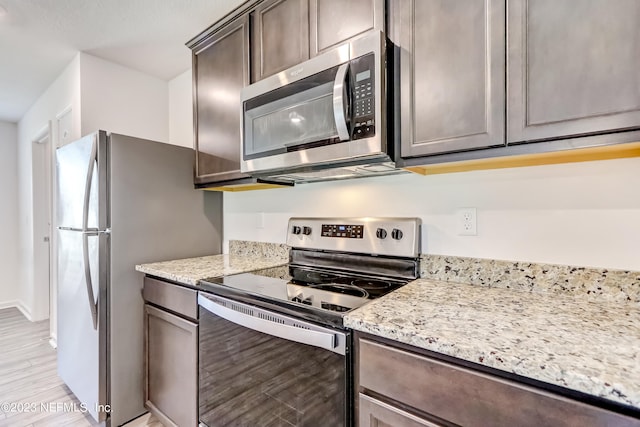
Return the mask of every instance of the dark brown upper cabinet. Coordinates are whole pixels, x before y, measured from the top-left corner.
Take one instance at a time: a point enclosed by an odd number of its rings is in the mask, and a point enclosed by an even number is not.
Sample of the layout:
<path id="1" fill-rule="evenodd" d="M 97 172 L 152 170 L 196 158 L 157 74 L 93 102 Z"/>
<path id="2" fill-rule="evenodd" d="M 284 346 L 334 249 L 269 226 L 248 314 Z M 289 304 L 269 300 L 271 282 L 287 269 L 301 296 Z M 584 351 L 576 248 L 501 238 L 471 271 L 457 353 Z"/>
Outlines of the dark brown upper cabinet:
<path id="1" fill-rule="evenodd" d="M 505 108 L 505 0 L 399 0 L 391 2 L 390 11 L 389 37 L 394 44 L 394 68 L 397 74 L 393 83 L 399 92 L 394 110 L 399 113 L 396 118 L 401 136 L 401 157 L 417 157 L 446 152 L 459 151 L 504 144 Z"/>
<path id="2" fill-rule="evenodd" d="M 384 0 L 309 0 L 310 50 L 312 57 L 353 38 L 372 30 L 384 31 Z"/>
<path id="3" fill-rule="evenodd" d="M 508 73 L 507 134 L 509 143 L 616 131 L 640 127 L 640 2 L 633 0 L 536 0 L 508 0 Z"/>
<path id="4" fill-rule="evenodd" d="M 397 91 L 391 107 L 394 139 L 400 141 L 398 155 L 400 165 L 424 174 L 437 171 L 431 165 L 451 163 L 453 171 L 510 166 L 505 162 L 492 159 L 513 157 L 514 166 L 622 157 L 630 155 L 631 143 L 626 150 L 614 150 L 613 145 L 640 141 L 640 33 L 637 29 L 640 21 L 640 2 L 632 0 L 588 0 L 577 2 L 569 0 L 388 0 L 388 35 L 393 44 L 391 82 Z M 465 169 L 457 162 L 484 160 Z M 595 150 L 599 146 L 610 146 L 610 150 Z M 578 147 L 589 151 L 574 152 Z M 440 174 L 448 169 L 439 167 Z"/>
<path id="5" fill-rule="evenodd" d="M 251 70 L 252 83 L 294 66 L 308 59 L 372 30 L 384 31 L 384 0 L 268 0 L 258 5 L 251 13 L 251 44 L 252 56 Z"/>
<path id="6" fill-rule="evenodd" d="M 240 172 L 240 92 L 249 82 L 249 18 L 245 15 L 235 20 L 215 33 L 195 47 L 193 51 L 195 141 L 196 156 L 195 185 L 241 179 L 249 177 Z"/>
<path id="7" fill-rule="evenodd" d="M 309 23 L 308 0 L 272 0 L 260 4 L 251 14 L 252 30 L 251 39 L 252 61 L 251 65 L 252 73 L 252 83 L 291 67 L 304 61 L 309 58 Z"/>

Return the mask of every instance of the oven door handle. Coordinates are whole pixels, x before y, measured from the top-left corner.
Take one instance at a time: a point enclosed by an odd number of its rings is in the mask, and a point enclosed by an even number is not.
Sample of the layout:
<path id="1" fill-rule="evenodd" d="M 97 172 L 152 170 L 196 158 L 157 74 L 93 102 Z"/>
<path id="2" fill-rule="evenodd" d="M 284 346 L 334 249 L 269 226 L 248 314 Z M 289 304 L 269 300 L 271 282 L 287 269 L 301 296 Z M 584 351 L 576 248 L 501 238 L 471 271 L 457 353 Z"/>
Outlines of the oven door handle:
<path id="1" fill-rule="evenodd" d="M 350 137 L 347 125 L 347 119 L 345 113 L 345 83 L 348 71 L 349 71 L 349 64 L 348 62 L 339 66 L 335 77 L 333 89 L 333 103 L 334 117 L 337 133 L 338 131 L 338 138 L 342 141 L 347 141 Z"/>
<path id="2" fill-rule="evenodd" d="M 202 308 L 215 315 L 240 326 L 290 341 L 305 344 L 324 349 L 344 355 L 343 349 L 338 348 L 338 341 L 335 333 L 312 330 L 299 327 L 291 326 L 270 320 L 264 317 L 257 317 L 251 314 L 253 307 L 236 302 L 232 303 L 245 311 L 243 312 L 237 311 L 220 304 L 202 295 L 198 295 L 198 303 Z"/>

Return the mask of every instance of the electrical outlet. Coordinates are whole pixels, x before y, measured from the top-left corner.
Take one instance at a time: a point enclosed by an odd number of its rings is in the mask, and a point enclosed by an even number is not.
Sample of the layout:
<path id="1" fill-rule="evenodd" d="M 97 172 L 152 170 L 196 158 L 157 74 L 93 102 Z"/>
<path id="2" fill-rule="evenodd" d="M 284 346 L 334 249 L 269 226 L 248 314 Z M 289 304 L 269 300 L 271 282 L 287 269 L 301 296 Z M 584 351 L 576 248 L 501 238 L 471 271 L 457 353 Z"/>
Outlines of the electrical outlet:
<path id="1" fill-rule="evenodd" d="M 265 227 L 265 214 L 264 212 L 260 212 L 258 215 L 256 227 L 258 229 L 264 229 Z"/>
<path id="2" fill-rule="evenodd" d="M 473 236 L 477 235 L 477 223 L 476 208 L 461 208 L 457 210 L 458 230 L 458 234 L 461 235 Z"/>

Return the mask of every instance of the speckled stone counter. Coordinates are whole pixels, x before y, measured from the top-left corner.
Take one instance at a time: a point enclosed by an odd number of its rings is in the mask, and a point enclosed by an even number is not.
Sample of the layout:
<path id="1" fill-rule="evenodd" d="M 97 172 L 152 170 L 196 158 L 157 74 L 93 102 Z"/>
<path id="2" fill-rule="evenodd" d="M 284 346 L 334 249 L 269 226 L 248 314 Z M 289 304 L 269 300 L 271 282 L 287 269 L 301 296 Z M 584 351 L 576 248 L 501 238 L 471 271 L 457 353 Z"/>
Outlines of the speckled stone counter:
<path id="1" fill-rule="evenodd" d="M 348 327 L 422 348 L 601 397 L 640 408 L 640 304 L 633 302 L 596 301 L 570 294 L 527 292 L 518 290 L 461 284 L 427 279 L 419 279 L 347 315 L 345 323 Z"/>
<path id="2" fill-rule="evenodd" d="M 193 286 L 197 285 L 199 280 L 211 277 L 218 277 L 282 265 L 288 263 L 288 249 L 286 245 L 243 241 L 230 241 L 230 255 L 216 255 L 144 264 L 135 266 L 136 270 L 143 273 Z"/>
<path id="3" fill-rule="evenodd" d="M 636 271 L 591 268 L 576 266 L 547 264 L 449 256 L 425 254 L 421 258 L 421 276 L 431 279 L 471 284 L 481 286 L 537 292 L 548 292 L 580 296 L 596 301 L 627 302 L 625 301 L 640 302 L 640 272 Z"/>

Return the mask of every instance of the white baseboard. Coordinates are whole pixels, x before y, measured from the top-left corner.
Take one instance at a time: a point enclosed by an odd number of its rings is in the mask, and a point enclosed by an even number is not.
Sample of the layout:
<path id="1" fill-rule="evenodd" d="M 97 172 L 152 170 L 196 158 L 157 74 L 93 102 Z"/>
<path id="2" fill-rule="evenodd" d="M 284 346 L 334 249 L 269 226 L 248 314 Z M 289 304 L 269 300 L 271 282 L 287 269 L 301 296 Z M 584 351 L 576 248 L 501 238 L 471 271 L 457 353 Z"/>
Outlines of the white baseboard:
<path id="1" fill-rule="evenodd" d="M 13 307 L 18 309 L 29 321 L 33 321 L 32 317 L 31 312 L 23 302 L 19 300 L 12 300 L 0 302 L 0 309 L 11 308 Z"/>
<path id="2" fill-rule="evenodd" d="M 17 300 L 10 300 L 6 301 L 0 301 L 0 309 L 10 308 L 15 307 L 17 308 L 19 301 Z"/>
<path id="3" fill-rule="evenodd" d="M 30 309 L 21 301 L 17 301 L 17 302 L 16 306 L 29 321 L 33 321 L 32 315 Z"/>
<path id="4" fill-rule="evenodd" d="M 0 309 L 13 308 L 17 308 L 29 321 L 33 321 L 33 319 L 30 311 L 22 301 L 16 300 L 10 300 L 8 301 L 0 301 Z M 52 348 L 57 349 L 57 335 L 51 334 L 49 342 Z"/>

